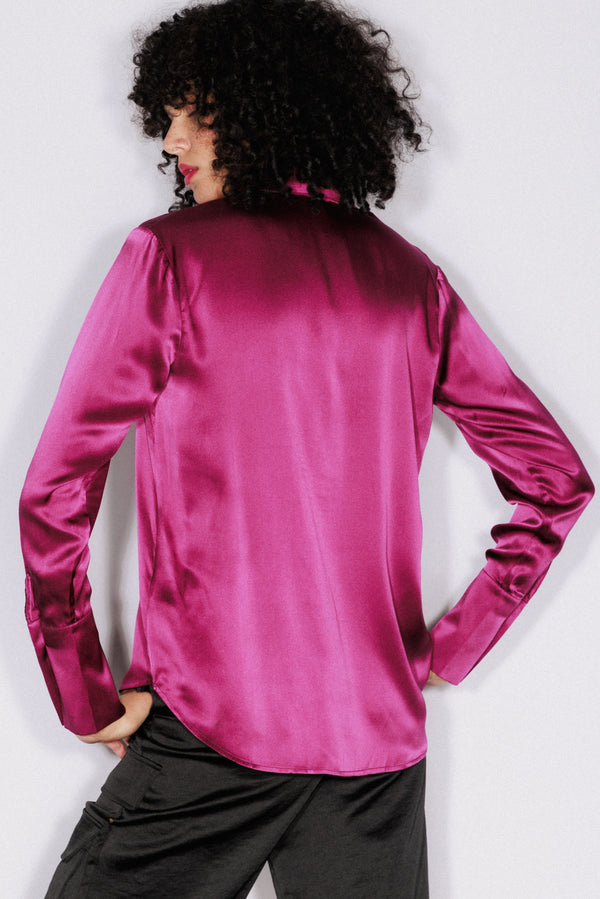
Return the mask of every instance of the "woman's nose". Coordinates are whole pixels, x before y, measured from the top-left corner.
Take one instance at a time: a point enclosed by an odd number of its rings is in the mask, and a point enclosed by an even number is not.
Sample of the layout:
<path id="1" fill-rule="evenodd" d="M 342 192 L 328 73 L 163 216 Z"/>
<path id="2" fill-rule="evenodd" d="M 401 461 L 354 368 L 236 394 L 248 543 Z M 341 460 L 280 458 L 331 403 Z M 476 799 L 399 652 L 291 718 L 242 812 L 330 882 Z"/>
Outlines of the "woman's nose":
<path id="1" fill-rule="evenodd" d="M 163 140 L 163 150 L 170 155 L 179 155 L 190 148 L 190 143 L 189 138 L 183 128 L 179 124 L 176 118 L 172 122 Z"/>

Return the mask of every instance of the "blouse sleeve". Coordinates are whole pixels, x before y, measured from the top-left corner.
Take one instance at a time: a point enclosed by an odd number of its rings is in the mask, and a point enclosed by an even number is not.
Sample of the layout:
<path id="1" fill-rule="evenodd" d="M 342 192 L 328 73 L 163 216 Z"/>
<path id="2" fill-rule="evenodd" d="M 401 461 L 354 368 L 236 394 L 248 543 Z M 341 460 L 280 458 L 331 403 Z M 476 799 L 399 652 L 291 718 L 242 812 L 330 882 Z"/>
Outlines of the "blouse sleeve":
<path id="1" fill-rule="evenodd" d="M 432 628 L 433 650 L 432 671 L 451 683 L 458 684 L 486 654 L 518 616 L 543 579 L 553 558 L 558 554 L 570 529 L 592 497 L 594 489 L 578 455 L 558 425 L 529 388 L 513 374 L 501 354 L 485 335 L 443 275 L 438 271 L 440 342 L 440 357 L 434 403 L 456 423 L 472 450 L 489 465 L 501 494 L 515 508 L 509 522 L 496 525 L 491 532 L 495 545 L 486 552 L 486 563 L 457 604 Z"/>
<path id="2" fill-rule="evenodd" d="M 77 734 L 94 733 L 124 714 L 99 638 L 90 605 L 91 588 L 87 576 L 89 557 L 88 541 L 99 509 L 110 460 L 124 439 L 131 424 L 149 414 L 167 382 L 180 339 L 181 315 L 172 271 L 153 233 L 141 227 L 130 234 L 92 305 L 71 354 L 57 396 L 26 477 L 19 506 L 22 548 L 26 571 L 26 618 L 44 678 L 63 725 Z"/>

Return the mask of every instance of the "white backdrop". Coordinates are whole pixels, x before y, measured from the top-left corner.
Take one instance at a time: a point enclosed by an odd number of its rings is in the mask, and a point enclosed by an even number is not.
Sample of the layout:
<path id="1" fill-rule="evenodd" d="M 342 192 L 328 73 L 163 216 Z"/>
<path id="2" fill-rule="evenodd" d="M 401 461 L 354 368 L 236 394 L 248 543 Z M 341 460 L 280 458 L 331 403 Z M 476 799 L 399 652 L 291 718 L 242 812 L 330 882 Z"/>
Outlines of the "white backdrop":
<path id="1" fill-rule="evenodd" d="M 71 346 L 93 296 L 128 232 L 143 220 L 167 210 L 171 185 L 155 169 L 160 148 L 136 134 L 128 101 L 132 31 L 175 11 L 182 3 L 135 0 L 92 2 L 20 0 L 4 18 L 1 61 L 5 109 L 2 146 L 2 282 L 4 286 L 1 461 L 5 596 L 0 637 L 2 690 L 2 895 L 17 899 L 41 897 L 85 799 L 94 798 L 114 759 L 104 747 L 86 747 L 61 728 L 46 693 L 23 619 L 23 575 L 16 520 L 17 497 Z M 503 4 L 468 0 L 364 0 L 359 8 L 385 25 L 422 89 L 422 112 L 434 127 L 431 149 L 407 170 L 399 192 L 382 217 L 437 261 L 512 365 L 546 403 L 575 444 L 597 483 L 600 427 L 596 386 L 600 378 L 598 291 L 599 6 L 595 0 L 504 0 Z M 600 840 L 596 647 L 600 618 L 597 602 L 598 501 L 585 514 L 531 605 L 496 648 L 460 687 L 429 691 L 429 764 L 428 811 L 432 899 L 590 899 L 598 895 Z M 425 529 L 424 596 L 430 623 L 455 601 L 481 566 L 492 523 L 510 516 L 485 465 L 472 455 L 453 426 L 439 415 L 427 453 L 422 478 Z M 124 671 L 137 599 L 131 439 L 115 458 L 93 542 L 92 578 L 96 617 L 117 678 Z M 271 899 L 275 895 L 264 871 L 250 896 Z"/>

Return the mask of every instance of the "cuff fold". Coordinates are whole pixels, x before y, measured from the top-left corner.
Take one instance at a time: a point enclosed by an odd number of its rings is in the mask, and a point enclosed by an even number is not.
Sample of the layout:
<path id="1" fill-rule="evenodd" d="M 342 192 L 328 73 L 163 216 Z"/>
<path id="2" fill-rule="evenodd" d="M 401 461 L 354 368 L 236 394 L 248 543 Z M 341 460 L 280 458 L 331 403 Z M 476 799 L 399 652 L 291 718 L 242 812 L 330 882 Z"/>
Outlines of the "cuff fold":
<path id="1" fill-rule="evenodd" d="M 455 685 L 461 682 L 487 653 L 513 622 L 527 604 L 523 598 L 515 598 L 506 593 L 483 569 L 453 608 L 436 623 L 431 632 L 433 644 L 432 669 L 437 675 Z"/>
<path id="2" fill-rule="evenodd" d="M 28 621 L 28 626 L 45 681 L 62 724 L 69 730 L 78 735 L 92 734 L 97 732 L 120 717 L 124 712 L 108 664 L 101 647 L 92 611 L 68 626 L 60 627 L 44 626 L 39 618 Z"/>

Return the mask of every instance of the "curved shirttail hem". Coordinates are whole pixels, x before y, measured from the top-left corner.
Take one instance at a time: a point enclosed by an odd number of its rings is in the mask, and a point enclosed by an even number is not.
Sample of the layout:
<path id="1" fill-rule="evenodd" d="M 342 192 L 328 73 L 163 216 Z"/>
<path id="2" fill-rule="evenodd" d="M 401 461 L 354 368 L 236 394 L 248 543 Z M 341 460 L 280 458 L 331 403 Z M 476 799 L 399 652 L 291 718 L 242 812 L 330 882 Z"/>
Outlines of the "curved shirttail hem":
<path id="1" fill-rule="evenodd" d="M 279 766 L 273 765 L 267 766 L 252 762 L 223 748 L 214 741 L 207 741 L 203 736 L 191 730 L 183 720 L 176 716 L 187 729 L 202 742 L 233 762 L 252 769 L 267 772 L 297 774 L 324 774 L 338 776 L 357 776 L 369 774 L 384 773 L 403 770 L 416 764 L 426 756 L 427 747 L 412 760 L 401 764 L 395 764 L 358 769 L 344 770 L 336 770 L 325 768 L 318 768 Z M 153 683 L 153 688 L 172 711 L 169 701 L 157 685 Z"/>

